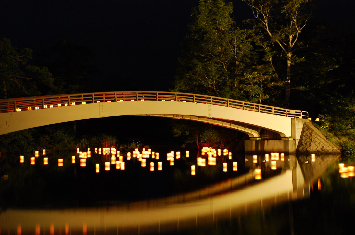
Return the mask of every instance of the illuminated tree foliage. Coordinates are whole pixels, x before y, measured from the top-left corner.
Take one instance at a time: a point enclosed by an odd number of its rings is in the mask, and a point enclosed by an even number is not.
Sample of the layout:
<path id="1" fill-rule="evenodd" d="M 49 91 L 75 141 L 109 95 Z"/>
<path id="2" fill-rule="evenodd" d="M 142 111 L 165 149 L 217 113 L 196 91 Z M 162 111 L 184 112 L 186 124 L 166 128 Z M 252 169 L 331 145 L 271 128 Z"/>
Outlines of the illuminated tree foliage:
<path id="1" fill-rule="evenodd" d="M 252 41 L 253 35 L 251 30 L 243 30 L 236 27 L 231 15 L 233 11 L 232 3 L 225 3 L 224 0 L 200 0 L 198 6 L 194 11 L 192 15 L 192 22 L 189 26 L 189 31 L 186 37 L 183 47 L 183 54 L 179 61 L 179 67 L 175 79 L 175 90 L 245 100 L 256 102 L 260 102 L 268 98 L 268 96 L 265 88 L 275 85 L 272 81 L 274 78 L 273 68 L 264 59 L 265 50 L 261 55 L 253 46 L 261 46 Z"/>
<path id="2" fill-rule="evenodd" d="M 252 10 L 254 17 L 257 21 L 254 25 L 254 29 L 262 30 L 268 36 L 270 41 L 278 46 L 281 50 L 282 55 L 286 57 L 286 75 L 284 80 L 285 84 L 285 95 L 286 105 L 290 106 L 291 84 L 291 65 L 298 60 L 297 59 L 294 54 L 295 49 L 299 43 L 299 36 L 306 25 L 310 16 L 310 12 L 309 12 L 311 0 L 241 0 L 248 4 Z"/>

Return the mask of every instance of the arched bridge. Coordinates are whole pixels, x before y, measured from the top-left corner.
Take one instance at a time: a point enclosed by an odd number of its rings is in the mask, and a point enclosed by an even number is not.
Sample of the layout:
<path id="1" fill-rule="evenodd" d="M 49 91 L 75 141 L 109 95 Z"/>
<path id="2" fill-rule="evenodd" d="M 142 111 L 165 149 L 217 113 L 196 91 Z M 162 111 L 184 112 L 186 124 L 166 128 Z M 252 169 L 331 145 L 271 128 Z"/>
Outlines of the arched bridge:
<path id="1" fill-rule="evenodd" d="M 0 100 L 0 134 L 4 134 L 35 127 L 65 122 L 85 119 L 127 115 L 142 116 L 154 116 L 193 120 L 231 128 L 246 133 L 250 137 L 259 138 L 261 129 L 269 130 L 277 133 L 284 138 L 292 138 L 292 119 L 298 118 L 302 118 L 302 111 L 298 110 L 292 110 L 276 107 L 217 97 L 194 94 L 173 92 L 143 91 L 117 91 L 115 92 L 103 92 L 32 97 L 9 99 L 4 99 Z"/>

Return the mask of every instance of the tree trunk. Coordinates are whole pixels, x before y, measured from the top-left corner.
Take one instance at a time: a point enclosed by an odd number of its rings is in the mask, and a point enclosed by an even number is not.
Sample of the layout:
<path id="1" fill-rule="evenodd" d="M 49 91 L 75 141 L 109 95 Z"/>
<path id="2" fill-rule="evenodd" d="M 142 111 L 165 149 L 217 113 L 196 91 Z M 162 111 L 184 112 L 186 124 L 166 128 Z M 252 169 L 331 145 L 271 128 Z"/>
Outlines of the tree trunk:
<path id="1" fill-rule="evenodd" d="M 292 52 L 289 51 L 287 54 L 287 74 L 285 86 L 285 99 L 287 107 L 290 107 L 290 100 L 291 82 L 291 66 Z"/>

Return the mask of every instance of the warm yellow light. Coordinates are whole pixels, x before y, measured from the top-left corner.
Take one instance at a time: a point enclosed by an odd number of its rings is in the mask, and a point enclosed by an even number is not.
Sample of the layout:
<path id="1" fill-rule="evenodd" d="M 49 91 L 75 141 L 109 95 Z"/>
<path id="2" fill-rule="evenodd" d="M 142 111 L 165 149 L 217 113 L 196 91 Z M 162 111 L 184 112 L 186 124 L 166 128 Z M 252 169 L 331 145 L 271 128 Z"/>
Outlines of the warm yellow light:
<path id="1" fill-rule="evenodd" d="M 216 158 L 212 157 L 208 157 L 208 165 L 216 165 Z"/>
<path id="2" fill-rule="evenodd" d="M 238 170 L 237 166 L 237 162 L 233 162 L 233 171 L 237 171 Z"/>
<path id="3" fill-rule="evenodd" d="M 63 165 L 63 159 L 58 159 L 58 167 L 62 167 Z"/>
<path id="4" fill-rule="evenodd" d="M 46 109 L 47 109 L 47 105 L 43 105 L 43 108 Z"/>
<path id="5" fill-rule="evenodd" d="M 232 160 L 232 152 L 230 152 L 228 154 L 229 156 L 229 160 Z"/>
<path id="6" fill-rule="evenodd" d="M 191 175 L 195 175 L 196 174 L 195 169 L 195 165 L 191 165 Z"/>
<path id="7" fill-rule="evenodd" d="M 154 162 L 150 162 L 150 171 L 154 171 Z"/>
<path id="8" fill-rule="evenodd" d="M 174 160 L 171 160 L 170 162 L 170 166 L 174 166 Z"/>
<path id="9" fill-rule="evenodd" d="M 265 154 L 265 161 L 268 162 L 269 162 L 269 154 Z"/>
<path id="10" fill-rule="evenodd" d="M 159 160 L 159 153 L 157 151 L 155 154 L 155 159 Z"/>
<path id="11" fill-rule="evenodd" d="M 110 162 L 105 162 L 105 171 L 109 171 L 110 169 Z"/>
<path id="12" fill-rule="evenodd" d="M 349 176 L 348 172 L 345 172 L 341 173 L 341 178 L 349 178 Z"/>
<path id="13" fill-rule="evenodd" d="M 99 173 L 100 171 L 100 164 L 98 162 L 96 165 L 96 173 Z"/>
<path id="14" fill-rule="evenodd" d="M 162 162 L 158 162 L 158 171 L 161 171 L 162 169 Z"/>
<path id="15" fill-rule="evenodd" d="M 43 159 L 43 163 L 44 165 L 48 165 L 48 158 L 46 157 L 44 158 Z"/>
<path id="16" fill-rule="evenodd" d="M 221 149 L 216 150 L 218 151 L 218 156 L 221 156 L 222 151 L 221 150 Z"/>
<path id="17" fill-rule="evenodd" d="M 86 158 L 81 158 L 80 161 L 80 167 L 86 167 Z"/>
<path id="18" fill-rule="evenodd" d="M 32 110 L 32 107 L 28 107 L 27 110 Z"/>
<path id="19" fill-rule="evenodd" d="M 318 185 L 318 190 L 321 190 L 321 180 L 322 179 L 318 178 L 318 183 L 317 181 Z"/>
<path id="20" fill-rule="evenodd" d="M 315 154 L 311 154 L 311 161 L 314 162 L 315 162 L 316 157 Z"/>
<path id="21" fill-rule="evenodd" d="M 81 152 L 80 151 L 79 147 L 78 149 L 77 147 L 77 153 Z"/>
<path id="22" fill-rule="evenodd" d="M 35 151 L 35 157 L 38 158 L 39 156 L 39 151 Z"/>
<path id="23" fill-rule="evenodd" d="M 113 156 L 111 158 L 111 163 L 112 165 L 116 164 L 116 158 L 117 157 Z"/>
<path id="24" fill-rule="evenodd" d="M 260 168 L 256 168 L 255 171 L 255 180 L 259 180 L 262 179 L 261 173 L 261 169 Z"/>
<path id="25" fill-rule="evenodd" d="M 271 168 L 272 170 L 276 170 L 277 168 L 277 166 L 276 161 L 271 161 Z"/>
<path id="26" fill-rule="evenodd" d="M 257 155 L 253 155 L 253 163 L 257 163 L 258 161 L 258 156 Z"/>
<path id="27" fill-rule="evenodd" d="M 35 165 L 35 157 L 31 157 L 31 165 Z"/>
<path id="28" fill-rule="evenodd" d="M 121 164 L 121 170 L 125 170 L 125 162 L 121 162 L 120 166 Z"/>
<path id="29" fill-rule="evenodd" d="M 223 163 L 223 172 L 227 172 L 227 163 Z"/>
<path id="30" fill-rule="evenodd" d="M 56 105 L 59 107 L 61 107 L 61 104 Z"/>
<path id="31" fill-rule="evenodd" d="M 141 160 L 141 167 L 146 167 L 146 159 L 144 158 L 142 159 Z"/>
<path id="32" fill-rule="evenodd" d="M 53 105 L 50 105 L 50 108 L 53 108 Z"/>
<path id="33" fill-rule="evenodd" d="M 131 152 L 128 152 L 127 155 L 127 160 L 130 160 L 131 158 Z"/>
<path id="34" fill-rule="evenodd" d="M 20 157 L 20 163 L 24 163 L 24 156 L 22 154 Z"/>
<path id="35" fill-rule="evenodd" d="M 284 155 L 285 157 L 284 153 L 282 153 L 280 154 L 281 160 L 282 161 L 284 161 Z"/>
<path id="36" fill-rule="evenodd" d="M 115 165 L 116 163 L 116 169 L 120 169 L 121 167 L 121 162 L 120 161 L 116 161 Z"/>
<path id="37" fill-rule="evenodd" d="M 99 148 L 99 150 L 98 154 L 101 155 L 101 148 Z"/>
<path id="38" fill-rule="evenodd" d="M 180 157 L 180 152 L 178 152 L 180 151 L 176 152 L 176 159 L 179 159 Z"/>
<path id="39" fill-rule="evenodd" d="M 339 170 L 345 166 L 345 164 L 344 163 L 340 163 L 338 164 Z"/>
<path id="40" fill-rule="evenodd" d="M 83 100 L 82 104 L 86 104 L 85 100 L 84 102 Z"/>
<path id="41" fill-rule="evenodd" d="M 35 110 L 39 110 L 39 107 L 37 106 L 36 105 Z"/>
<path id="42" fill-rule="evenodd" d="M 50 235 L 54 235 L 54 224 L 50 224 Z"/>
<path id="43" fill-rule="evenodd" d="M 186 158 L 189 158 L 189 151 L 186 151 Z"/>
<path id="44" fill-rule="evenodd" d="M 223 149 L 223 155 L 226 156 L 229 154 L 228 149 Z"/>
<path id="45" fill-rule="evenodd" d="M 271 153 L 271 160 L 279 160 L 279 153 Z"/>
<path id="46" fill-rule="evenodd" d="M 47 150 L 43 149 L 43 155 L 46 155 L 46 151 Z"/>
<path id="47" fill-rule="evenodd" d="M 198 157 L 197 160 L 197 164 L 198 166 L 202 166 L 202 167 L 206 166 L 206 159 L 201 157 Z"/>

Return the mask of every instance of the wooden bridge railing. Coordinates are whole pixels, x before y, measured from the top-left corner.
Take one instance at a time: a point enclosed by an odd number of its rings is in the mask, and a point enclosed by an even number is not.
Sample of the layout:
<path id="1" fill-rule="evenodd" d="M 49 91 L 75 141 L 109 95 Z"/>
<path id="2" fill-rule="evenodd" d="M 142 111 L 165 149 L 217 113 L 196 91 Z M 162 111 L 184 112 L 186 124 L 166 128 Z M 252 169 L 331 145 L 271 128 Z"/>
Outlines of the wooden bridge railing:
<path id="1" fill-rule="evenodd" d="M 33 97 L 6 99 L 0 99 L 0 113 L 16 112 L 60 107 L 67 106 L 80 105 L 103 102 L 115 102 L 138 101 L 187 102 L 199 103 L 216 105 L 239 109 L 258 112 L 271 114 L 281 116 L 299 118 L 305 117 L 307 112 L 299 110 L 293 110 L 242 101 L 218 97 L 195 94 L 174 92 L 152 91 L 115 91 L 111 92 L 101 92 L 89 93 L 71 94 L 53 95 Z"/>

